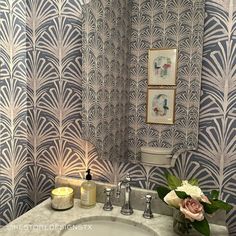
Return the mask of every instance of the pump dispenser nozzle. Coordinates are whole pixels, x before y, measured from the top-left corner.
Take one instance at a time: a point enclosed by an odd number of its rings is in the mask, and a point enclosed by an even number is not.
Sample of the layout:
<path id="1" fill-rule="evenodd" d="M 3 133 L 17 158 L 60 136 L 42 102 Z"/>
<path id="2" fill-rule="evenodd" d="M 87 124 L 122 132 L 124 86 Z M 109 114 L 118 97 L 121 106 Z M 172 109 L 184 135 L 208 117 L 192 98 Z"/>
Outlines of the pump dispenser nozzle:
<path id="1" fill-rule="evenodd" d="M 86 180 L 92 180 L 92 177 L 90 173 L 91 170 L 89 169 L 85 172 L 87 173 L 86 178 Z"/>

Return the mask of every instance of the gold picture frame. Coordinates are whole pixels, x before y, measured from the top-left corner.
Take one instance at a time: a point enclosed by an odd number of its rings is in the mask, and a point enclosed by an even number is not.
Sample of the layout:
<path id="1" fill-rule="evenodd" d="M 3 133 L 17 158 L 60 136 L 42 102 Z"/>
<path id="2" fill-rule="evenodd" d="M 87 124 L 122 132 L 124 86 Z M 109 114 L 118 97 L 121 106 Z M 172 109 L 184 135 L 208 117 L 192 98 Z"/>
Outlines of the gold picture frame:
<path id="1" fill-rule="evenodd" d="M 174 88 L 148 88 L 147 97 L 146 119 L 146 123 L 151 124 L 167 124 L 169 125 L 174 124 L 175 118 L 175 107 L 176 89 Z"/>
<path id="2" fill-rule="evenodd" d="M 148 86 L 175 86 L 176 84 L 177 78 L 176 80 L 177 74 L 177 61 L 178 55 L 177 48 L 164 48 L 156 49 L 152 48 L 154 49 L 149 49 L 148 64 Z"/>

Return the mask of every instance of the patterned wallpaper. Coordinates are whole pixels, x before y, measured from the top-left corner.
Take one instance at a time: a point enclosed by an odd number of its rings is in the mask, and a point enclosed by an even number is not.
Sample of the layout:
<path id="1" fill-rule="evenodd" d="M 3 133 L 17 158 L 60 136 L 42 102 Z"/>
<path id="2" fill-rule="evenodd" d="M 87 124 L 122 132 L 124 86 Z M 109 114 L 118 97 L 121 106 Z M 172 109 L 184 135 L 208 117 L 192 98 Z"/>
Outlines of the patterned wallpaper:
<path id="1" fill-rule="evenodd" d="M 28 182 L 27 183 L 28 191 L 33 205 L 37 204 L 47 197 L 54 183 L 54 175 L 65 175 L 77 173 L 80 165 L 78 157 L 78 153 L 83 152 L 80 150 L 81 122 L 81 49 L 82 42 L 81 31 L 81 22 L 80 18 L 81 10 L 81 2 L 72 0 L 63 1 L 51 0 L 42 1 L 28 0 L 27 5 L 27 58 L 26 62 L 27 68 L 27 124 L 28 146 L 27 146 L 29 162 L 28 164 L 29 168 L 27 175 Z"/>
<path id="2" fill-rule="evenodd" d="M 24 0 L 14 1 L 10 1 L 0 0 L 0 120 L 0 189 L 0 225 L 4 224 L 19 216 L 30 208 L 29 195 L 27 189 L 27 173 L 28 169 L 27 144 L 27 122 L 26 118 L 27 112 L 27 81 L 25 61 L 26 57 L 26 12 Z"/>
<path id="3" fill-rule="evenodd" d="M 85 5 L 83 13 L 83 57 L 82 61 L 83 73 L 82 87 L 83 131 L 82 133 L 84 138 L 92 142 L 97 148 L 99 156 L 111 160 L 118 160 L 127 159 L 128 131 L 129 91 L 129 63 L 130 13 L 130 0 L 92 0 L 90 3 Z"/>
<path id="4" fill-rule="evenodd" d="M 81 22 L 78 17 L 81 8 L 79 2 L 70 0 L 60 1 L 53 0 L 35 1 L 28 1 L 27 6 L 23 0 L 12 1 L 0 0 L 0 46 L 0 80 L 1 86 L 0 107 L 1 127 L 0 137 L 1 141 L 0 176 L 0 216 L 1 224 L 5 224 L 10 221 L 49 196 L 49 192 L 54 183 L 54 175 L 61 174 L 82 177 L 88 165 L 92 170 L 95 178 L 107 182 L 116 183 L 129 171 L 136 181 L 136 185 L 143 188 L 155 189 L 156 185 L 164 183 L 163 174 L 166 170 L 158 167 L 148 167 L 126 163 L 114 163 L 98 159 L 95 148 L 91 144 L 80 139 L 81 131 L 81 117 L 77 111 L 81 110 Z M 202 83 L 203 94 L 201 98 L 200 119 L 199 147 L 197 151 L 184 154 L 177 161 L 175 168 L 167 170 L 183 178 L 195 177 L 200 179 L 201 187 L 207 192 L 214 188 L 220 188 L 222 198 L 236 205 L 236 177 L 235 122 L 236 114 L 234 109 L 236 88 L 235 49 L 236 5 L 233 0 L 206 0 L 206 11 L 203 58 Z M 227 214 L 230 235 L 236 235 L 236 208 Z M 31 107 L 26 117 L 27 106 Z M 27 60 L 27 69 L 25 65 L 25 56 Z M 26 46 L 29 53 L 25 54 Z M 59 44 L 63 49 L 58 48 Z M 27 21 L 27 30 L 25 27 Z"/>
<path id="5" fill-rule="evenodd" d="M 151 0 L 137 0 L 133 2 L 131 21 L 132 25 L 131 40 L 131 59 L 130 96 L 129 123 L 129 142 L 128 146 L 129 150 L 129 159 L 138 159 L 140 152 L 140 148 L 144 146 L 174 148 L 175 151 L 182 149 L 187 149 L 191 150 L 196 148 L 198 140 L 198 132 L 199 110 L 202 60 L 202 54 L 204 15 L 204 1 L 200 0 L 196 1 L 188 0 L 165 0 L 161 1 Z M 146 123 L 146 105 L 148 69 L 148 50 L 151 48 L 178 48 L 178 64 L 176 96 L 175 121 L 175 125 L 154 125 Z"/>
<path id="6" fill-rule="evenodd" d="M 1 51 L 0 92 L 1 137 L 0 200 L 1 205 L 0 212 L 0 222 L 2 226 L 9 222 L 48 197 L 51 189 L 54 185 L 54 175 L 70 175 L 83 172 L 87 167 L 86 159 L 84 158 L 86 150 L 84 141 L 80 139 L 81 135 L 81 64 L 82 26 L 80 18 L 82 1 L 66 0 L 46 0 L 42 1 L 32 0 L 0 0 L 1 23 L 0 28 Z"/>
<path id="7" fill-rule="evenodd" d="M 204 18 L 204 1 L 179 0 L 163 1 L 133 1 L 131 5 L 129 1 L 102 1 L 96 0 L 87 4 L 84 14 L 83 41 L 83 78 L 82 85 L 83 97 L 82 101 L 83 117 L 83 137 L 93 143 L 97 147 L 98 155 L 111 160 L 138 160 L 141 146 L 158 146 L 172 148 L 176 151 L 180 149 L 193 149 L 197 147 L 201 74 L 202 60 L 202 41 Z M 146 101 L 148 52 L 148 48 L 166 48 L 168 47 L 178 47 L 178 78 L 176 102 L 176 118 L 175 125 L 146 125 Z M 129 20 L 129 7 L 132 8 L 131 22 Z M 129 30 L 129 24 L 132 23 L 132 30 Z M 130 64 L 131 78 L 128 74 Z M 131 56 L 129 59 L 129 51 L 131 47 Z"/>

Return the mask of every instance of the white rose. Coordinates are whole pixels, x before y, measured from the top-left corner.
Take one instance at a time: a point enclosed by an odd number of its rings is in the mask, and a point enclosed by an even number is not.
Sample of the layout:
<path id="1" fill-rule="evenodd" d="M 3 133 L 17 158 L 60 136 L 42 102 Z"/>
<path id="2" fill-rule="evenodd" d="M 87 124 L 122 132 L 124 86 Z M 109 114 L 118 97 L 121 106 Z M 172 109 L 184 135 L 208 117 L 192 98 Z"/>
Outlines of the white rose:
<path id="1" fill-rule="evenodd" d="M 202 191 L 198 186 L 194 186 L 188 183 L 188 181 L 183 181 L 182 184 L 182 186 L 177 187 L 176 191 L 180 191 L 184 192 L 188 195 L 192 197 L 192 198 L 197 200 L 201 200 L 202 196 L 204 195 Z"/>
<path id="2" fill-rule="evenodd" d="M 169 205 L 174 207 L 179 208 L 179 206 L 182 201 L 183 200 L 179 198 L 176 194 L 174 190 L 170 191 L 164 198 L 164 201 Z"/>

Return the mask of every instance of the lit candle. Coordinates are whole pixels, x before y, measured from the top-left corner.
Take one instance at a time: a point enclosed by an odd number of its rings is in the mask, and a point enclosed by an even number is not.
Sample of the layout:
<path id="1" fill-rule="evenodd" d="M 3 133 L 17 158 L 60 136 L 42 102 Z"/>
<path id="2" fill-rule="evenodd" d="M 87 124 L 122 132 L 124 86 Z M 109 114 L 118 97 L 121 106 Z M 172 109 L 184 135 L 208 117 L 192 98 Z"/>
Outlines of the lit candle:
<path id="1" fill-rule="evenodd" d="M 51 204 L 52 208 L 56 210 L 64 210 L 72 208 L 74 204 L 74 198 L 73 189 L 69 187 L 60 187 L 53 190 L 52 189 L 51 196 L 52 201 Z"/>

